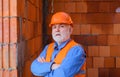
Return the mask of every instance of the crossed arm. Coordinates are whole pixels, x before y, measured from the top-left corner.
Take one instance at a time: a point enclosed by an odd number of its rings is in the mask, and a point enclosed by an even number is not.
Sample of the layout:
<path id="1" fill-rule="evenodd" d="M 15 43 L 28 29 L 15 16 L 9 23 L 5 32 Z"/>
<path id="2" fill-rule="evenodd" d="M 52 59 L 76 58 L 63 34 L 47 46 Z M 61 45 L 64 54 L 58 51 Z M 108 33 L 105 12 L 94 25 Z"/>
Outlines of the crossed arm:
<path id="1" fill-rule="evenodd" d="M 83 64 L 85 60 L 84 54 L 85 56 L 84 50 L 80 47 L 74 47 L 72 48 L 71 48 L 66 57 L 62 62 L 61 64 L 56 64 L 53 62 L 46 62 L 44 56 L 45 55 L 41 55 L 36 59 L 34 60 L 31 66 L 31 70 L 33 74 L 37 76 L 52 77 L 72 77 L 77 73 L 78 73 Z M 44 54 L 46 54 L 45 52 Z"/>
<path id="2" fill-rule="evenodd" d="M 59 66 L 60 68 L 60 64 L 56 64 L 54 62 L 51 66 L 51 70 L 54 70 L 58 68 Z M 39 60 L 37 61 L 43 63 L 46 62 L 45 58 L 44 57 L 40 57 L 36 60 Z"/>

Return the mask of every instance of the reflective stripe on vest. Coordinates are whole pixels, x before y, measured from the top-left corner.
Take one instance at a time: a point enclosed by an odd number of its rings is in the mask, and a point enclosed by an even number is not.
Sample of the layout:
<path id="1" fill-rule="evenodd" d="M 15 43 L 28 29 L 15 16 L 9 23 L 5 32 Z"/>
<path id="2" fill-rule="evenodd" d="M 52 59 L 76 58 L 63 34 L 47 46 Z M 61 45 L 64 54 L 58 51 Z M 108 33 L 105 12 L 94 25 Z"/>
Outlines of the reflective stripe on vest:
<path id="1" fill-rule="evenodd" d="M 69 50 L 74 46 L 79 45 L 78 43 L 77 43 L 73 40 L 72 40 L 61 50 L 59 51 L 61 52 L 59 52 L 54 60 L 55 63 L 57 64 L 61 64 L 63 59 L 65 58 Z M 52 54 L 54 50 L 54 43 L 52 43 L 48 45 L 48 47 L 46 57 L 46 61 L 49 62 L 51 61 Z M 78 74 L 73 77 L 85 77 L 85 74 Z M 85 66 L 85 64 L 84 64 L 81 69 L 84 70 L 82 69 L 86 69 Z"/>

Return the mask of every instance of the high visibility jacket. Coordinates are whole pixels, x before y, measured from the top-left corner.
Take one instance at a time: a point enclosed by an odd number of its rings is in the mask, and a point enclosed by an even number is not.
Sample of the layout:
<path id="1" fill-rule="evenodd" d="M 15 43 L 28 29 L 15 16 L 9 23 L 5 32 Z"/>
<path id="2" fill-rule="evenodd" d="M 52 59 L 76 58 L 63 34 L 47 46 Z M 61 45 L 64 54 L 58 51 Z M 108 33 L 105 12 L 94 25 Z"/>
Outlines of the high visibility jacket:
<path id="1" fill-rule="evenodd" d="M 61 64 L 63 59 L 65 58 L 70 49 L 74 46 L 78 45 L 78 43 L 77 43 L 73 40 L 71 40 L 64 48 L 59 51 L 61 52 L 59 52 L 54 60 L 55 63 L 57 64 Z M 49 44 L 47 51 L 46 57 L 46 61 L 49 62 L 50 62 L 52 55 L 52 54 L 54 50 L 54 43 L 50 43 L 52 44 Z M 79 74 L 81 73 L 77 74 L 73 77 L 85 77 L 85 73 Z M 85 62 L 80 70 L 85 71 L 86 67 L 86 63 Z"/>

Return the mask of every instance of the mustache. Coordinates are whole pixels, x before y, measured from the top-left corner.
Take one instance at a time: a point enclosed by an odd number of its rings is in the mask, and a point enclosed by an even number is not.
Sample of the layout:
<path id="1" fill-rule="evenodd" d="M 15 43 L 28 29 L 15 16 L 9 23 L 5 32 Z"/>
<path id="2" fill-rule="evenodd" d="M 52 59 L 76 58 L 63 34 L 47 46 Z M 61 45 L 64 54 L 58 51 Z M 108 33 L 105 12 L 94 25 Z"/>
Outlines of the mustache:
<path id="1" fill-rule="evenodd" d="M 55 36 L 61 36 L 61 34 L 55 34 Z"/>
<path id="2" fill-rule="evenodd" d="M 61 36 L 61 33 L 55 33 L 54 36 Z"/>

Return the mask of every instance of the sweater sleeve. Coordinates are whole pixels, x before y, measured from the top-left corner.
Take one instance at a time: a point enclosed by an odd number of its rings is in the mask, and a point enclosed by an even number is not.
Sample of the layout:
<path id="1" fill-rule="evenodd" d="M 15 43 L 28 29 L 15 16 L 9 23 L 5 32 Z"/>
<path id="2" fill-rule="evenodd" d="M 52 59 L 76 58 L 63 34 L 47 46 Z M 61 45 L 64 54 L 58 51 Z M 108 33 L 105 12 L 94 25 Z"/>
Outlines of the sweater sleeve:
<path id="1" fill-rule="evenodd" d="M 45 63 L 38 62 L 37 58 L 32 62 L 31 67 L 31 72 L 36 76 L 44 76 L 50 72 L 52 70 L 50 69 L 53 62 L 43 62 Z M 38 57 L 44 57 L 45 59 L 46 51 L 48 46 L 46 46 L 42 52 Z"/>

